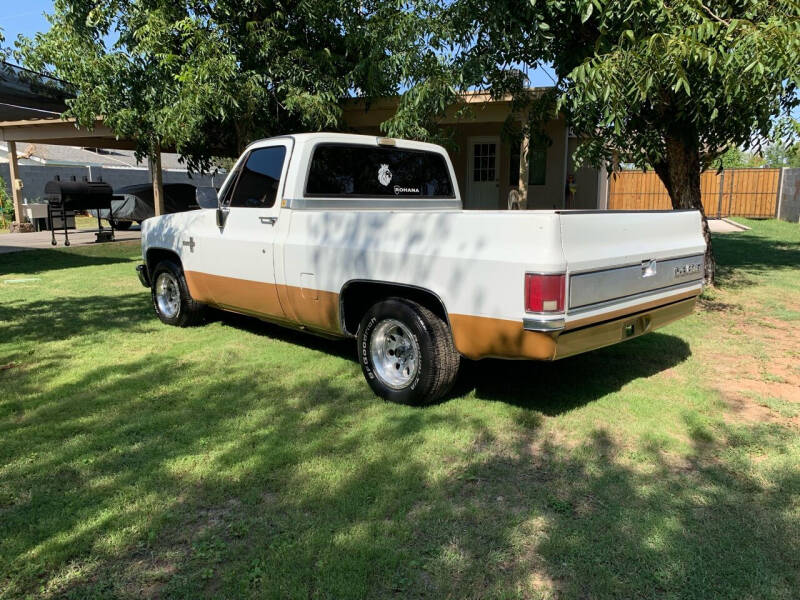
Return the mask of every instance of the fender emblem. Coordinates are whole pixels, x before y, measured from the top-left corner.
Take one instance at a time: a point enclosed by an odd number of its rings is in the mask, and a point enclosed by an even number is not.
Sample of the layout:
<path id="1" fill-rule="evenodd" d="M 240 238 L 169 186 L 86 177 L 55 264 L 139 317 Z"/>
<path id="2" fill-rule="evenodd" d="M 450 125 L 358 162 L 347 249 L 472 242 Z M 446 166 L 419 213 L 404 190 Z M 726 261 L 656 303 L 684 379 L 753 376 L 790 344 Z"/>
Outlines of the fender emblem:
<path id="1" fill-rule="evenodd" d="M 193 253 L 195 245 L 196 245 L 193 239 L 193 237 L 190 237 L 188 241 L 183 241 L 181 245 L 189 247 L 191 253 L 192 252 Z"/>

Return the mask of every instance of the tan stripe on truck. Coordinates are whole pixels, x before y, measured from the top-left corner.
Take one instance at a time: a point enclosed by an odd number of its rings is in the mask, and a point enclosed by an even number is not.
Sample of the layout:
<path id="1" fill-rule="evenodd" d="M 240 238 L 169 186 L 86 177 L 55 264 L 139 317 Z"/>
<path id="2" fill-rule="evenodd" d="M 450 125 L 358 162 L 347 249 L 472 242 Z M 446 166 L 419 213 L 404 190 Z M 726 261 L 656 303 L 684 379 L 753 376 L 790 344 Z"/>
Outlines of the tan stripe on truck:
<path id="1" fill-rule="evenodd" d="M 339 318 L 339 294 L 320 290 L 310 290 L 294 286 L 280 285 L 190 271 L 186 271 L 185 275 L 190 294 L 196 300 L 218 307 L 255 316 L 292 323 L 298 323 L 314 329 L 329 333 L 341 334 Z"/>

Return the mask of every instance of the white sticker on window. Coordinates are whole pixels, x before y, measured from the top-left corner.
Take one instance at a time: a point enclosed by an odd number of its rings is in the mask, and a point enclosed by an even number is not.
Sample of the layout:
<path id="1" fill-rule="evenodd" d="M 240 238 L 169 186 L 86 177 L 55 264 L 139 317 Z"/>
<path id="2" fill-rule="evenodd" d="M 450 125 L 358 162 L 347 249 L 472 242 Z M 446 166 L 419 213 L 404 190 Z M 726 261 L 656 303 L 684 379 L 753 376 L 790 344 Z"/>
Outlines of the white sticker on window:
<path id="1" fill-rule="evenodd" d="M 388 164 L 381 164 L 378 174 L 378 179 L 380 183 L 384 186 L 388 186 L 392 179 L 392 174 L 389 168 Z"/>

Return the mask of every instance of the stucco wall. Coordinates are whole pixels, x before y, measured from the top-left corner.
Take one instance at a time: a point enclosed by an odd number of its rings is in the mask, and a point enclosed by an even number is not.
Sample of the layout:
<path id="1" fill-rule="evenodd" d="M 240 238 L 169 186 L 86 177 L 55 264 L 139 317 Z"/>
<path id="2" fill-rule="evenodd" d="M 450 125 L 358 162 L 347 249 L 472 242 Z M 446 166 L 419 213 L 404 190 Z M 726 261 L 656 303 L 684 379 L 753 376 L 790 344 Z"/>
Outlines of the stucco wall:
<path id="1" fill-rule="evenodd" d="M 567 151 L 566 127 L 563 119 L 549 121 L 544 128 L 545 132 L 552 142 L 547 149 L 545 184 L 537 186 L 533 185 L 528 185 L 528 209 L 560 209 L 564 207 L 565 191 L 565 182 Z"/>
<path id="2" fill-rule="evenodd" d="M 571 209 L 599 209 L 601 203 L 598 196 L 600 189 L 600 177 L 603 175 L 595 168 L 584 166 L 576 169 L 573 162 L 572 157 L 577 147 L 577 138 L 569 137 L 568 154 L 568 164 L 567 173 L 575 176 L 576 190 Z"/>
<path id="3" fill-rule="evenodd" d="M 83 181 L 84 176 L 91 181 L 103 181 L 111 185 L 115 189 L 129 185 L 146 183 L 150 182 L 150 177 L 147 169 L 135 169 L 129 168 L 41 165 L 20 165 L 19 170 L 24 186 L 22 192 L 23 198 L 30 202 L 34 202 L 43 196 L 45 184 L 54 179 L 57 174 L 64 181 L 68 181 L 74 176 L 77 181 Z M 195 174 L 190 178 L 186 171 L 164 170 L 163 175 L 163 183 L 190 183 L 197 186 L 221 185 L 225 175 L 220 174 L 215 177 Z M 0 176 L 4 179 L 9 197 L 11 196 L 11 186 L 8 163 L 0 163 Z"/>
<path id="4" fill-rule="evenodd" d="M 783 168 L 781 194 L 778 218 L 787 221 L 798 223 L 800 222 L 800 168 Z"/>

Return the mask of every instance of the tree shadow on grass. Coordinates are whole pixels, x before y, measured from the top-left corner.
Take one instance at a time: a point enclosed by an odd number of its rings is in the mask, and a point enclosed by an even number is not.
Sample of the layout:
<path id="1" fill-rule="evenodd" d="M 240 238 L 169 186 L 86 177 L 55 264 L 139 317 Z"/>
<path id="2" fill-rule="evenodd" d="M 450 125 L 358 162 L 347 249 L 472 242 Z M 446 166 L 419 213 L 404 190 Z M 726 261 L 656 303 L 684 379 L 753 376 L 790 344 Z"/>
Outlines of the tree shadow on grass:
<path id="1" fill-rule="evenodd" d="M 746 276 L 748 274 L 761 274 L 783 269 L 796 269 L 800 263 L 800 243 L 788 242 L 757 235 L 751 231 L 714 236 L 712 244 L 717 262 L 717 284 L 723 287 L 734 288 L 751 285 L 755 282 Z"/>
<path id="2" fill-rule="evenodd" d="M 83 336 L 123 329 L 132 333 L 153 325 L 151 319 L 153 312 L 147 295 L 140 293 L 103 296 L 58 297 L 27 302 L 19 301 L 11 301 L 0 304 L 0 329 L 7 340 L 47 342 L 64 339 L 79 335 Z"/>
<path id="3" fill-rule="evenodd" d="M 262 377 L 254 363 L 214 366 L 166 361 L 154 356 L 88 370 L 72 381 L 42 389 L 43 374 L 24 374 L 14 383 L 24 399 L 22 412 L 4 423 L 0 491 L 0 587 L 8 597 L 171 597 L 287 597 L 386 598 L 535 596 L 537 592 L 568 597 L 792 597 L 800 583 L 800 531 L 793 507 L 800 488 L 798 468 L 780 471 L 768 482 L 724 457 L 727 446 L 779 455 L 791 441 L 787 432 L 720 425 L 697 436 L 688 457 L 675 457 L 646 442 L 631 449 L 600 428 L 581 445 L 565 445 L 544 435 L 538 427 L 511 428 L 512 441 L 502 448 L 493 446 L 486 415 L 472 415 L 445 405 L 422 411 L 381 403 L 342 379 L 308 373 L 297 379 L 275 370 Z"/>
<path id="4" fill-rule="evenodd" d="M 134 264 L 138 259 L 125 256 L 111 256 L 107 248 L 90 248 L 81 247 L 79 251 L 71 250 L 65 251 L 41 249 L 4 254 L 0 255 L 0 276 L 11 274 L 23 274 L 28 275 L 50 271 L 91 266 L 98 266 L 129 262 Z M 126 244 L 114 250 L 128 253 L 130 249 L 130 244 Z"/>
<path id="5" fill-rule="evenodd" d="M 777 473 L 770 483 L 719 458 L 729 443 L 723 426 L 718 440 L 697 442 L 687 458 L 672 456 L 646 444 L 635 451 L 642 454 L 635 462 L 629 459 L 631 449 L 623 447 L 600 428 L 582 446 L 565 448 L 546 439 L 520 446 L 518 458 L 493 459 L 467 468 L 468 493 L 459 486 L 450 486 L 450 494 L 474 510 L 465 510 L 456 503 L 450 528 L 455 536 L 450 542 L 468 560 L 462 571 L 486 587 L 485 597 L 499 597 L 526 584 L 546 595 L 571 598 L 687 597 L 696 598 L 792 598 L 800 583 L 800 528 L 793 507 L 800 488 L 800 471 L 796 468 Z M 770 434 L 751 438 L 749 448 L 777 454 L 781 448 Z M 441 582 L 450 570 L 442 559 L 436 567 Z M 492 550 L 507 553 L 507 558 L 492 561 Z"/>
<path id="6" fill-rule="evenodd" d="M 53 583 L 42 597 L 140 596 L 142 589 L 163 590 L 168 597 L 196 597 L 197 584 L 213 597 L 215 587 L 247 586 L 262 576 L 245 574 L 266 549 L 285 549 L 267 560 L 279 561 L 274 589 L 299 590 L 315 579 L 319 553 L 328 555 L 332 537 L 357 525 L 374 506 L 423 486 L 421 467 L 404 456 L 414 435 L 442 417 L 414 418 L 399 438 L 393 434 L 394 421 L 376 422 L 388 446 L 365 448 L 362 416 L 376 400 L 343 382 L 307 374 L 298 380 L 275 371 L 264 376 L 250 365 L 229 366 L 209 375 L 207 365 L 181 365 L 181 381 L 195 382 L 191 388 L 169 386 L 177 371 L 172 361 L 162 361 L 155 356 L 87 370 L 70 382 L 43 389 L 48 374 L 22 373 L 15 383 L 16 392 L 26 400 L 2 424 L 3 462 L 14 465 L 0 477 L 0 550 L 5 581 L 0 581 L 12 596 L 38 586 L 41 572 Z M 234 563 L 233 578 L 212 581 L 203 576 L 207 568 L 220 573 L 227 563 Z M 372 561 L 351 565 L 353 574 L 365 585 Z M 351 589 L 346 580 L 337 580 L 338 567 L 326 573 L 344 591 Z M 381 547 L 360 549 L 378 559 Z M 315 471 L 319 461 L 334 463 L 327 470 Z M 70 580 L 69 571 L 80 564 L 80 575 Z M 383 506 L 387 519 L 396 508 Z M 392 551 L 395 542 L 386 539 L 383 544 Z"/>

